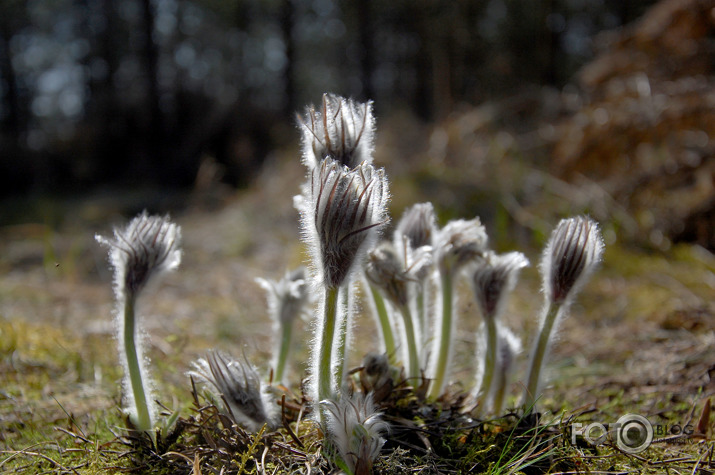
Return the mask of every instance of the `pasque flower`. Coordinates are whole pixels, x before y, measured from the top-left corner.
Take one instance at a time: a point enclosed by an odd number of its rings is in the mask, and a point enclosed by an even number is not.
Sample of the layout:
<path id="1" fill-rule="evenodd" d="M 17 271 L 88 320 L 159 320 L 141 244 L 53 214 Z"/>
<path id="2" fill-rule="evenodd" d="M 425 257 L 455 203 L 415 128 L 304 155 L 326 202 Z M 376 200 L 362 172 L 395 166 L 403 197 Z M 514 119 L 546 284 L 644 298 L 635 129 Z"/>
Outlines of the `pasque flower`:
<path id="1" fill-rule="evenodd" d="M 322 105 L 318 110 L 312 105 L 308 107 L 304 116 L 297 116 L 302 131 L 303 161 L 310 169 L 319 165 L 321 161 L 327 158 L 333 159 L 352 169 L 363 163 L 371 163 L 374 149 L 374 133 L 375 123 L 372 111 L 372 102 L 360 103 L 335 94 L 327 93 L 323 95 Z"/>
<path id="2" fill-rule="evenodd" d="M 483 256 L 487 248 L 487 234 L 479 219 L 475 218 L 471 220 L 455 220 L 450 222 L 442 229 L 438 233 L 435 240 L 435 257 L 440 276 L 440 289 L 442 308 L 440 319 L 435 327 L 439 329 L 439 337 L 436 341 L 435 353 L 436 357 L 431 373 L 433 377 L 428 394 L 431 399 L 436 399 L 441 393 L 446 383 L 447 371 L 451 355 L 454 320 L 453 316 L 455 295 L 453 281 L 458 272 L 467 264 L 475 261 Z"/>
<path id="3" fill-rule="evenodd" d="M 306 270 L 301 267 L 291 272 L 287 272 L 280 280 L 256 278 L 256 282 L 266 290 L 269 312 L 273 320 L 275 334 L 280 335 L 276 340 L 273 365 L 274 371 L 274 381 L 283 382 L 285 376 L 285 372 L 288 355 L 290 350 L 294 320 L 302 314 L 309 299 L 308 285 L 306 279 Z"/>
<path id="4" fill-rule="evenodd" d="M 433 205 L 428 202 L 415 204 L 404 211 L 393 233 L 393 241 L 396 248 L 401 250 L 408 258 L 415 282 L 411 283 L 411 307 L 415 316 L 416 328 L 420 336 L 419 342 L 424 348 L 428 343 L 431 304 L 432 276 L 434 268 L 434 238 L 437 233 L 437 227 Z M 428 352 L 423 352 L 426 357 Z"/>
<path id="5" fill-rule="evenodd" d="M 400 246 L 406 238 L 410 246 L 414 249 L 424 246 L 433 246 L 433 238 L 437 231 L 434 209 L 431 202 L 415 204 L 404 211 L 395 229 L 395 238 L 396 246 Z"/>
<path id="6" fill-rule="evenodd" d="M 527 411 L 531 411 L 539 395 L 541 370 L 550 345 L 551 336 L 554 332 L 554 326 L 567 315 L 571 303 L 575 296 L 595 270 L 602 258 L 604 246 L 597 223 L 588 217 L 580 216 L 561 220 L 552 233 L 542 255 L 540 270 L 542 276 L 545 302 L 539 335 L 532 350 L 529 367 L 528 380 L 524 400 L 524 406 Z"/>
<path id="7" fill-rule="evenodd" d="M 304 236 L 310 248 L 318 281 L 325 290 L 321 302 L 322 318 L 317 327 L 318 341 L 313 354 L 312 374 L 313 394 L 317 401 L 329 398 L 333 395 L 340 381 L 331 381 L 333 374 L 331 367 L 333 358 L 332 346 L 335 339 L 336 321 L 340 315 L 347 318 L 345 305 L 340 313 L 341 305 L 338 298 L 339 288 L 344 287 L 343 295 L 347 296 L 350 291 L 349 277 L 366 250 L 376 238 L 378 229 L 387 222 L 386 206 L 389 196 L 387 182 L 384 171 L 365 163 L 351 169 L 330 158 L 327 158 L 309 172 L 310 186 L 305 188 L 300 209 Z M 345 342 L 347 322 L 340 322 L 337 342 Z"/>
<path id="8" fill-rule="evenodd" d="M 113 239 L 97 235 L 96 240 L 101 244 L 109 248 L 109 261 L 114 270 L 114 290 L 117 301 L 117 326 L 120 344 L 120 359 L 125 369 L 124 384 L 125 396 L 128 401 L 130 418 L 137 430 L 150 431 L 154 425 L 154 411 L 146 365 L 147 361 L 136 338 L 137 329 L 135 307 L 138 296 L 154 276 L 177 267 L 181 260 L 181 229 L 167 217 L 151 216 L 144 212 L 134 218 L 124 229 L 115 228 Z"/>
<path id="9" fill-rule="evenodd" d="M 193 370 L 187 374 L 197 379 L 199 383 L 203 383 L 212 394 L 215 402 L 221 401 L 223 412 L 236 423 L 253 432 L 257 432 L 262 427 L 267 424 L 269 428 L 275 428 L 277 419 L 274 407 L 257 371 L 245 358 L 239 359 L 218 351 L 209 351 L 206 358 L 201 358 L 193 363 Z"/>
<path id="10" fill-rule="evenodd" d="M 376 169 L 371 165 L 363 164 L 354 169 L 350 169 L 329 158 L 311 173 L 311 188 L 310 205 L 303 217 L 304 227 L 317 238 L 313 244 L 319 263 L 318 270 L 326 287 L 340 287 L 354 266 L 360 251 L 364 251 L 363 243 L 374 240 L 376 229 L 387 222 L 386 207 L 389 196 L 387 182 L 383 169 Z"/>
<path id="11" fill-rule="evenodd" d="M 321 401 L 321 405 L 326 409 L 328 415 L 327 420 L 327 428 L 330 439 L 341 458 L 353 474 L 369 475 L 373 464 L 386 440 L 381 436 L 389 430 L 389 424 L 381 419 L 381 413 L 377 412 L 372 400 L 372 395 L 356 394 L 352 396 L 343 395 L 338 401 L 332 399 Z"/>
<path id="12" fill-rule="evenodd" d="M 541 263 L 541 271 L 546 298 L 557 304 L 563 303 L 568 299 L 574 297 L 589 278 L 600 262 L 604 246 L 597 223 L 589 218 L 580 216 L 562 220 L 553 232 L 545 250 Z"/>
<path id="13" fill-rule="evenodd" d="M 484 367 L 479 393 L 485 402 L 491 388 L 498 357 L 498 333 L 497 329 L 498 319 L 505 305 L 508 296 L 515 286 L 519 271 L 530 263 L 522 253 L 514 252 L 498 255 L 492 252 L 487 252 L 484 259 L 477 264 L 472 274 L 472 283 L 477 303 L 481 311 L 486 331 L 486 346 L 484 362 Z"/>
<path id="14" fill-rule="evenodd" d="M 420 369 L 415 324 L 410 306 L 410 284 L 416 280 L 413 271 L 420 268 L 420 262 L 415 262 L 413 266 L 408 266 L 406 260 L 408 256 L 400 257 L 397 251 L 389 241 L 384 241 L 369 252 L 365 267 L 365 274 L 370 285 L 374 286 L 387 297 L 401 315 L 404 329 L 404 338 L 408 360 L 407 372 L 410 379 L 415 380 L 420 376 Z M 391 330 L 389 318 L 387 322 L 380 322 L 384 333 Z M 379 316 L 381 320 L 385 317 Z M 429 248 L 426 246 L 420 249 Z"/>

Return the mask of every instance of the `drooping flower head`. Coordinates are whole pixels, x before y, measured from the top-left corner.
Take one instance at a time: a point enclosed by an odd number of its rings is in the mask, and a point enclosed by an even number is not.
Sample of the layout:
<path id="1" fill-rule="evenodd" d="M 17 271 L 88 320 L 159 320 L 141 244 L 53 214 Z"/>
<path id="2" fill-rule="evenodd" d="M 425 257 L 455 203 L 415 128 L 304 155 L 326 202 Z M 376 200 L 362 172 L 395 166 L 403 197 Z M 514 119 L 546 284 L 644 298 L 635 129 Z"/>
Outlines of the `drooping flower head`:
<path id="1" fill-rule="evenodd" d="M 433 246 L 433 238 L 437 231 L 434 209 L 431 202 L 416 204 L 405 210 L 395 229 L 395 245 L 399 247 L 405 238 L 409 241 L 410 246 L 414 249 L 424 246 Z"/>
<path id="2" fill-rule="evenodd" d="M 357 258 L 376 236 L 377 229 L 388 221 L 386 206 L 389 196 L 387 181 L 383 169 L 375 169 L 372 165 L 362 164 L 352 170 L 331 159 L 326 159 L 312 171 L 309 193 L 309 197 L 300 208 L 302 214 L 303 228 L 309 242 L 313 241 L 314 261 L 319 263 L 318 271 L 325 287 L 338 288 L 350 273 Z"/>
<path id="3" fill-rule="evenodd" d="M 401 260 L 391 243 L 386 241 L 380 243 L 377 247 L 373 248 L 368 254 L 365 266 L 365 275 L 371 283 L 381 289 L 392 302 L 400 306 L 408 305 L 408 284 L 411 278 L 405 268 L 403 260 Z"/>
<path id="4" fill-rule="evenodd" d="M 482 257 L 487 247 L 488 238 L 484 227 L 478 217 L 471 220 L 460 219 L 451 221 L 438 232 L 435 243 L 438 263 L 442 272 L 455 272 L 466 264 Z"/>
<path id="5" fill-rule="evenodd" d="M 288 324 L 303 313 L 305 305 L 309 298 L 308 286 L 306 280 L 306 272 L 305 268 L 301 267 L 286 273 L 282 279 L 276 281 L 272 279 L 256 278 L 256 282 L 266 291 L 268 304 L 270 313 L 279 324 Z"/>
<path id="6" fill-rule="evenodd" d="M 170 221 L 168 216 L 149 216 L 145 211 L 136 217 L 123 229 L 115 228 L 113 240 L 96 234 L 95 239 L 101 244 L 110 248 L 109 258 L 114 271 L 114 284 L 115 292 L 119 298 L 126 297 L 135 297 L 146 285 L 153 275 L 177 268 L 181 260 L 180 242 L 181 238 L 181 228 Z"/>
<path id="7" fill-rule="evenodd" d="M 193 370 L 187 374 L 194 377 L 215 395 L 215 399 L 223 401 L 225 414 L 238 424 L 253 432 L 257 432 L 265 423 L 274 428 L 276 421 L 274 412 L 268 395 L 264 390 L 261 380 L 256 370 L 245 358 L 238 359 L 218 351 L 209 351 L 206 358 L 201 358 L 193 363 Z"/>
<path id="8" fill-rule="evenodd" d="M 322 106 L 318 111 L 313 105 L 308 107 L 304 116 L 297 116 L 302 132 L 303 158 L 304 164 L 311 169 L 317 167 L 321 161 L 327 158 L 331 158 L 352 169 L 363 163 L 371 163 L 374 149 L 373 139 L 374 135 L 375 121 L 372 111 L 372 102 L 360 103 L 335 94 L 327 93 L 323 95 Z"/>
<path id="9" fill-rule="evenodd" d="M 329 400 L 321 401 L 321 405 L 328 410 L 327 429 L 332 441 L 340 456 L 350 469 L 352 473 L 366 474 L 371 473 L 372 464 L 379 454 L 386 440 L 381 436 L 390 429 L 388 423 L 381 419 L 381 414 L 375 409 L 371 393 L 366 396 L 358 393 L 349 398 L 346 394 L 338 401 Z"/>
<path id="10" fill-rule="evenodd" d="M 597 222 L 587 217 L 579 216 L 561 220 L 552 233 L 543 254 L 541 262 L 541 271 L 543 279 L 543 285 L 546 296 L 553 303 L 560 304 L 573 297 L 588 279 L 599 263 L 602 257 L 604 247 Z"/>
<path id="11" fill-rule="evenodd" d="M 509 293 L 513 290 L 520 270 L 529 264 L 528 260 L 521 252 L 512 252 L 500 255 L 491 252 L 487 252 L 484 260 L 476 265 L 472 278 L 472 283 L 478 305 L 484 318 L 496 318 L 501 312 Z"/>

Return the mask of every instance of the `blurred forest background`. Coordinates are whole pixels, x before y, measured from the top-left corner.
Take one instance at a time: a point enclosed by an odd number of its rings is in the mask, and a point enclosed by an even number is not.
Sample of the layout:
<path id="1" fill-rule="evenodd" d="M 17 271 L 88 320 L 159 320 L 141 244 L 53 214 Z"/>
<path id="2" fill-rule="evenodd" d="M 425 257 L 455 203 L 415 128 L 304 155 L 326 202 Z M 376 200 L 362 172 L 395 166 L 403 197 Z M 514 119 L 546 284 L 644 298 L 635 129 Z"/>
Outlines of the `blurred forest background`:
<path id="1" fill-rule="evenodd" d="M 104 190 L 153 189 L 168 194 L 248 186 L 275 150 L 298 147 L 295 114 L 328 90 L 361 100 L 374 99 L 378 121 L 378 163 L 388 166 L 388 175 L 403 173 L 424 192 L 438 179 L 450 188 L 441 202 L 457 214 L 480 213 L 498 220 L 493 211 L 478 209 L 485 194 L 495 193 L 512 219 L 528 221 L 530 203 L 540 204 L 536 193 L 548 188 L 575 207 L 616 224 L 618 231 L 662 248 L 673 240 L 688 240 L 715 249 L 714 135 L 715 122 L 715 2 L 699 0 L 482 0 L 478 1 L 180 0 L 1 0 L 0 5 L 0 200 L 0 224 L 23 222 L 27 210 L 16 203 L 28 197 L 73 195 Z"/>

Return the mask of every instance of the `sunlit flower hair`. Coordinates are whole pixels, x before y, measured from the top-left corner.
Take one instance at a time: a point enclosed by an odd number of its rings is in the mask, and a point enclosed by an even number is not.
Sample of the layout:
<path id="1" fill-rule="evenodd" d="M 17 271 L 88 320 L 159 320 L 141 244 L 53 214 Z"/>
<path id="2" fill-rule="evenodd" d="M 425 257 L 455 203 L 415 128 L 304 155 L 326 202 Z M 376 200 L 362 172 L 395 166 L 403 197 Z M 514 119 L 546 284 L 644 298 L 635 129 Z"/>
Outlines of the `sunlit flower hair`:
<path id="1" fill-rule="evenodd" d="M 327 158 L 331 158 L 352 169 L 363 163 L 371 163 L 374 149 L 374 138 L 375 121 L 372 110 L 372 102 L 360 103 L 335 94 L 325 93 L 322 100 L 322 107 L 318 110 L 312 105 L 308 107 L 304 116 L 297 116 L 302 132 L 303 156 L 304 164 L 309 168 L 313 168 L 319 165 L 321 161 Z"/>
<path id="2" fill-rule="evenodd" d="M 365 163 L 351 170 L 332 159 L 326 159 L 311 172 L 309 197 L 301 207 L 304 232 L 314 252 L 314 261 L 319 263 L 318 272 L 324 285 L 329 288 L 338 288 L 349 274 L 358 257 L 376 236 L 376 229 L 388 222 L 386 207 L 389 196 L 387 180 L 383 169 L 377 169 Z"/>
<path id="3" fill-rule="evenodd" d="M 541 263 L 541 270 L 546 298 L 557 304 L 563 303 L 577 293 L 599 264 L 602 257 L 604 247 L 597 223 L 584 215 L 561 220 L 553 232 L 544 251 Z"/>
<path id="4" fill-rule="evenodd" d="M 117 296 L 135 297 L 146 285 L 154 275 L 177 268 L 181 260 L 180 242 L 181 238 L 181 230 L 179 226 L 171 222 L 168 217 L 150 216 L 145 211 L 132 219 L 125 229 L 115 228 L 113 240 L 96 234 L 95 239 L 101 244 L 110 248 L 109 258 L 114 271 L 114 288 Z"/>
<path id="5" fill-rule="evenodd" d="M 437 254 L 437 261 L 442 272 L 454 272 L 466 264 L 474 261 L 482 256 L 486 250 L 488 238 L 484 227 L 478 217 L 471 220 L 460 219 L 451 221 L 437 233 L 435 245 L 435 250 Z"/>
<path id="6" fill-rule="evenodd" d="M 212 393 L 214 399 L 223 402 L 222 411 L 236 423 L 250 431 L 257 432 L 266 423 L 270 429 L 276 427 L 276 416 L 270 397 L 266 391 L 256 370 L 246 358 L 238 359 L 222 352 L 210 350 L 205 358 L 200 358 L 192 364 L 193 368 L 188 374 L 202 384 Z"/>
<path id="7" fill-rule="evenodd" d="M 472 282 L 477 302 L 484 318 L 496 318 L 501 312 L 507 297 L 514 287 L 520 270 L 530 264 L 528 260 L 521 252 L 511 252 L 499 255 L 488 250 L 484 260 L 477 264 L 472 275 Z"/>
<path id="8" fill-rule="evenodd" d="M 371 468 L 374 461 L 378 456 L 386 440 L 381 436 L 389 430 L 389 424 L 381 419 L 381 413 L 377 412 L 374 405 L 371 393 L 366 396 L 359 393 L 349 397 L 345 394 L 339 401 L 329 400 L 321 401 L 321 405 L 327 409 L 327 429 L 331 440 L 337 451 L 352 473 L 371 473 Z"/>

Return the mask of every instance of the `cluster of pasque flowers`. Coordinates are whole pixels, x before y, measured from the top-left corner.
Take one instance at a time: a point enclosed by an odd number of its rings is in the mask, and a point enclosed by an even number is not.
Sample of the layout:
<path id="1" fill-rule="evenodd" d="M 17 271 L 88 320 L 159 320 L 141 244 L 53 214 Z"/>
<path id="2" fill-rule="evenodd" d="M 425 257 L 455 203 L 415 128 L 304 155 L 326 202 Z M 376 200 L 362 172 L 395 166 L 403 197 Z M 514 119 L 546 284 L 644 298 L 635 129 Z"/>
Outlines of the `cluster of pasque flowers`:
<path id="1" fill-rule="evenodd" d="M 372 355 L 370 366 L 379 366 L 381 379 L 402 362 L 407 381 L 417 387 L 425 376 L 429 382 L 427 400 L 434 401 L 442 395 L 449 379 L 456 313 L 456 281 L 467 276 L 483 321 L 478 338 L 475 396 L 480 400 L 480 407 L 498 415 L 502 409 L 522 342 L 500 320 L 520 271 L 530 263 L 521 252 L 497 254 L 489 249 L 487 234 L 479 219 L 449 221 L 442 229 L 437 226 L 434 209 L 429 202 L 408 207 L 396 225 L 390 239 L 379 236 L 388 221 L 389 186 L 384 170 L 373 165 L 375 123 L 370 102 L 360 103 L 333 94 L 324 94 L 321 107 L 311 106 L 298 118 L 302 135 L 302 160 L 307 169 L 306 179 L 294 203 L 300 215 L 302 237 L 310 251 L 311 267 L 290 272 L 278 281 L 257 279 L 268 295 L 268 308 L 275 325 L 274 382 L 286 384 L 298 382 L 287 373 L 293 322 L 315 302 L 312 352 L 308 369 L 308 398 L 313 402 L 315 418 L 347 467 L 356 472 L 370 466 L 382 447 L 388 427 L 378 413 L 370 395 L 350 395 L 347 391 L 346 352 L 357 301 L 357 286 L 363 285 L 381 335 L 383 356 Z M 124 360 L 128 408 L 137 429 L 149 431 L 154 428 L 154 417 L 146 382 L 146 370 L 135 339 L 134 303 L 138 294 L 152 275 L 178 266 L 180 229 L 166 219 L 143 214 L 134 219 L 125 230 L 116 230 L 114 239 L 97 238 L 110 247 L 110 260 L 115 270 L 121 355 Z M 597 223 L 584 216 L 563 219 L 552 233 L 540 262 L 545 302 L 539 334 L 532 349 L 523 404 L 524 412 L 531 411 L 539 394 L 541 370 L 558 323 L 568 313 L 569 306 L 602 257 L 603 246 Z M 210 398 L 235 422 L 251 430 L 276 426 L 276 405 L 270 400 L 268 383 L 246 359 L 214 351 L 196 362 L 190 375 L 205 386 Z"/>

